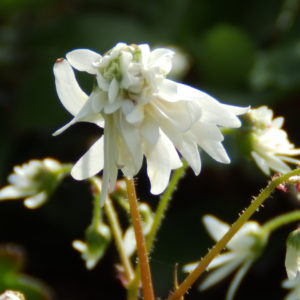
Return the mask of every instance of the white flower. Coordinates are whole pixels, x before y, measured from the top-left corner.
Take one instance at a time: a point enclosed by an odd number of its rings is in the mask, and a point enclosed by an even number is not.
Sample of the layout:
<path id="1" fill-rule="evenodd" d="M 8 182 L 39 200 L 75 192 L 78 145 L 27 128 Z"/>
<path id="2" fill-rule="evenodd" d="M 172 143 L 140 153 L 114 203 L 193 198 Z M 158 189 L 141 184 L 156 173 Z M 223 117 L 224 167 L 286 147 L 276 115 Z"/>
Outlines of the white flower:
<path id="1" fill-rule="evenodd" d="M 39 207 L 45 202 L 60 180 L 67 174 L 66 171 L 71 169 L 69 166 L 60 164 L 59 162 L 51 158 L 47 158 L 43 160 L 32 160 L 20 166 L 14 166 L 14 172 L 8 176 L 8 182 L 11 183 L 0 190 L 0 201 L 14 199 L 25 198 L 24 205 L 28 208 L 33 209 Z"/>
<path id="2" fill-rule="evenodd" d="M 286 279 L 286 280 L 282 282 L 282 287 L 286 288 L 287 289 L 291 289 L 290 293 L 283 299 L 288 300 L 299 300 L 300 298 L 300 275 L 298 272 L 298 275 L 293 279 Z"/>
<path id="3" fill-rule="evenodd" d="M 54 70 L 57 93 L 63 105 L 74 117 L 71 121 L 54 134 L 59 134 L 76 122 L 92 122 L 104 128 L 104 134 L 80 159 L 75 165 L 71 173 L 74 178 L 80 180 L 94 175 L 104 169 L 102 196 L 105 200 L 108 185 L 114 186 L 119 168 L 128 179 L 134 177 L 141 168 L 144 155 L 147 162 L 147 171 L 151 184 L 151 193 L 160 194 L 168 184 L 171 170 L 179 168 L 182 164 L 176 148 L 193 169 L 195 174 L 199 174 L 201 167 L 200 155 L 198 149 L 198 145 L 218 162 L 229 164 L 230 160 L 222 144 L 223 136 L 220 131 L 219 126 L 235 128 L 241 125 L 237 115 L 247 112 L 249 108 L 242 108 L 222 104 L 207 94 L 192 87 L 169 80 L 166 77 L 172 68 L 173 51 L 161 48 L 151 51 L 147 44 L 137 45 L 128 45 L 120 43 L 103 56 L 88 49 L 79 49 L 68 52 L 65 59 L 58 59 L 54 66 Z M 92 74 L 96 79 L 95 87 L 89 96 L 81 90 L 77 82 L 72 68 Z"/>
<path id="4" fill-rule="evenodd" d="M 282 117 L 273 118 L 273 111 L 265 106 L 254 109 L 251 109 L 248 113 L 249 119 L 252 124 L 251 133 L 252 136 L 251 141 L 252 148 L 251 155 L 259 167 L 266 175 L 270 175 L 270 169 L 271 169 L 277 172 L 284 173 L 289 172 L 291 169 L 286 163 L 300 164 L 300 159 L 291 158 L 291 156 L 300 155 L 300 148 L 295 148 L 294 145 L 289 142 L 287 133 L 281 128 L 285 119 Z"/>
<path id="5" fill-rule="evenodd" d="M 265 235 L 260 235 L 261 227 L 257 222 L 251 221 L 247 221 L 240 229 L 229 242 L 226 247 L 229 250 L 214 259 L 208 266 L 207 270 L 216 269 L 206 277 L 199 287 L 202 291 L 218 283 L 237 269 L 238 269 L 230 285 L 226 298 L 228 300 L 233 298 L 238 287 L 245 275 L 259 255 L 261 254 L 265 244 Z M 208 232 L 215 241 L 219 241 L 226 233 L 229 230 L 230 226 L 211 215 L 206 215 L 203 219 L 204 224 Z M 196 262 L 187 265 L 183 268 L 185 272 L 191 272 L 200 262 Z"/>
<path id="6" fill-rule="evenodd" d="M 102 223 L 96 228 L 93 226 L 91 226 L 86 230 L 85 235 L 85 241 L 78 240 L 74 240 L 72 244 L 73 248 L 80 252 L 82 258 L 85 262 L 86 268 L 89 270 L 93 269 L 101 259 L 105 253 L 106 250 L 111 240 L 111 235 L 110 228 L 106 224 Z"/>
<path id="7" fill-rule="evenodd" d="M 25 298 L 23 294 L 22 293 L 17 291 L 8 290 L 6 291 L 2 294 L 0 296 L 0 300 L 25 300 Z"/>
<path id="8" fill-rule="evenodd" d="M 299 274 L 300 272 L 300 229 L 297 229 L 292 232 L 289 235 L 286 242 L 287 246 L 285 262 L 286 269 L 289 281 L 290 280 L 292 280 L 296 278 L 297 274 Z"/>

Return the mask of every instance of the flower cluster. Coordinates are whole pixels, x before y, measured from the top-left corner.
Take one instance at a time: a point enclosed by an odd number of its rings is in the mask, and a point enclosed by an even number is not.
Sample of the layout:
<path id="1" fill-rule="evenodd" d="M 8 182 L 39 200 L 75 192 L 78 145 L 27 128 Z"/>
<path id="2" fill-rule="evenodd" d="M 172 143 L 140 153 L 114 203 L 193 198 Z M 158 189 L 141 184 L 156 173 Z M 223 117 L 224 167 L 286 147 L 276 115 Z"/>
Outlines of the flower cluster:
<path id="1" fill-rule="evenodd" d="M 201 164 L 198 146 L 205 151 L 215 160 L 222 163 L 229 163 L 230 160 L 222 144 L 223 136 L 220 131 L 219 127 L 238 128 L 241 124 L 237 116 L 246 113 L 249 109 L 222 104 L 204 92 L 183 84 L 167 79 L 168 74 L 172 68 L 172 58 L 174 54 L 172 50 L 161 48 L 151 51 L 147 44 L 133 45 L 118 43 L 115 47 L 102 56 L 96 52 L 86 49 L 79 49 L 68 52 L 65 59 L 58 59 L 54 66 L 55 81 L 57 93 L 63 106 L 75 117 L 67 124 L 54 133 L 59 134 L 76 122 L 91 122 L 104 129 L 104 133 L 79 160 L 73 168 L 71 173 L 74 178 L 80 180 L 90 177 L 104 169 L 102 195 L 105 200 L 108 186 L 114 186 L 119 168 L 128 179 L 134 177 L 140 169 L 145 155 L 147 163 L 147 171 L 151 184 L 151 193 L 160 194 L 168 184 L 171 170 L 178 168 L 182 165 L 178 152 L 184 157 L 197 175 L 200 171 Z M 81 89 L 76 80 L 73 69 L 86 72 L 94 76 L 96 83 L 93 90 L 89 96 Z"/>
<path id="2" fill-rule="evenodd" d="M 204 290 L 216 284 L 228 276 L 237 269 L 238 269 L 230 285 L 226 298 L 228 300 L 232 300 L 238 287 L 245 275 L 252 265 L 262 252 L 266 243 L 266 236 L 261 234 L 261 227 L 257 222 L 249 221 L 243 225 L 226 246 L 229 251 L 224 253 L 212 260 L 207 269 L 216 269 L 206 277 L 204 281 L 200 284 L 199 289 Z M 203 222 L 208 232 L 215 241 L 219 241 L 226 233 L 229 229 L 230 225 L 221 221 L 212 215 L 207 215 L 203 217 Z M 188 264 L 184 267 L 184 272 L 190 272 L 194 270 L 199 263 L 198 261 L 194 263 Z"/>
<path id="3" fill-rule="evenodd" d="M 27 208 L 34 209 L 40 207 L 47 199 L 54 190 L 59 182 L 70 172 L 70 165 L 63 165 L 59 162 L 51 158 L 47 158 L 42 160 L 32 160 L 20 166 L 14 166 L 14 172 L 8 176 L 9 185 L 0 190 L 0 201 L 14 199 L 25 198 L 24 204 Z"/>
<path id="4" fill-rule="evenodd" d="M 273 119 L 273 111 L 265 106 L 264 106 L 250 110 L 247 114 L 247 119 L 246 126 L 250 127 L 251 156 L 259 167 L 266 175 L 270 175 L 270 169 L 280 173 L 285 173 L 291 170 L 289 166 L 286 163 L 300 164 L 300 160 L 290 157 L 300 154 L 300 148 L 295 148 L 288 139 L 287 133 L 282 129 L 284 118 L 280 117 Z"/>

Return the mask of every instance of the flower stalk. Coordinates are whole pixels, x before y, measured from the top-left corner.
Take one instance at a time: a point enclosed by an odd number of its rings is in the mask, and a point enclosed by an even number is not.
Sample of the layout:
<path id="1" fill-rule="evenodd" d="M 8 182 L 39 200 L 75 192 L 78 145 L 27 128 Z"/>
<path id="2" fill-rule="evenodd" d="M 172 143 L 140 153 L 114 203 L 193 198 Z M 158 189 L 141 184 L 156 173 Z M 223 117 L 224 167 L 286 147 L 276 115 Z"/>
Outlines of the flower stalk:
<path id="1" fill-rule="evenodd" d="M 140 215 L 139 213 L 137 200 L 134 183 L 133 179 L 129 179 L 125 178 L 128 194 L 128 198 L 130 207 L 130 211 L 131 217 L 136 239 L 137 250 L 139 261 L 141 276 L 142 285 L 143 291 L 143 295 L 145 300 L 154 300 L 154 294 L 153 290 L 151 274 L 147 252 L 145 240 L 143 234 L 143 232 Z"/>
<path id="2" fill-rule="evenodd" d="M 244 211 L 230 229 L 223 237 L 206 255 L 202 260 L 198 266 L 191 272 L 179 286 L 166 300 L 179 300 L 188 290 L 192 285 L 202 274 L 206 269 L 209 264 L 222 250 L 236 233 L 249 219 L 259 208 L 263 203 L 267 199 L 277 186 L 281 184 L 286 182 L 291 176 L 300 175 L 300 167 L 288 173 L 286 173 L 276 178 L 269 182 L 269 183 L 251 203 L 248 208 Z"/>
<path id="3" fill-rule="evenodd" d="M 133 269 L 131 263 L 131 262 L 125 252 L 122 237 L 122 232 L 117 215 L 113 206 L 113 204 L 110 198 L 108 197 L 105 203 L 104 207 L 112 232 L 116 245 L 120 258 L 122 265 L 124 268 L 124 272 L 127 283 L 128 283 L 133 279 L 134 275 Z"/>

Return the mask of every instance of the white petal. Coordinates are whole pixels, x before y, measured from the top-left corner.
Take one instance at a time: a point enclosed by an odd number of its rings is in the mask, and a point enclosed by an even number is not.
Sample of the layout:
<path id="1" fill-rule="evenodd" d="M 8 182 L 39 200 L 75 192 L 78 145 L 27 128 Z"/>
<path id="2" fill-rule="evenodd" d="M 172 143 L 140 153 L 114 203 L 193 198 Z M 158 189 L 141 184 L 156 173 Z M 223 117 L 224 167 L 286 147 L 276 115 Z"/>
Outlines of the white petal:
<path id="1" fill-rule="evenodd" d="M 202 291 L 218 283 L 226 277 L 230 275 L 242 262 L 244 258 L 238 257 L 236 257 L 236 259 L 225 265 L 211 272 L 204 280 L 200 285 L 199 288 Z"/>
<path id="2" fill-rule="evenodd" d="M 236 117 L 236 113 L 240 114 L 238 113 L 249 110 L 247 108 L 243 108 L 235 107 L 234 109 L 230 106 L 225 105 L 219 102 L 211 96 L 199 90 L 183 84 L 178 83 L 177 86 L 178 93 L 178 97 L 183 100 L 195 101 L 199 105 L 201 106 L 203 113 L 201 120 L 204 122 L 209 122 L 214 123 L 221 126 L 232 128 L 236 128 L 241 126 L 240 120 Z"/>
<path id="3" fill-rule="evenodd" d="M 282 160 L 275 156 L 271 154 L 267 154 L 267 152 L 264 157 L 270 168 L 277 172 L 284 173 L 288 172 L 291 170 L 289 166 L 282 161 Z"/>
<path id="4" fill-rule="evenodd" d="M 140 169 L 142 165 L 143 157 L 142 147 L 139 132 L 139 128 L 133 125 L 128 123 L 127 121 L 123 120 L 123 115 L 119 113 L 119 116 L 115 116 L 115 120 L 114 125 L 118 127 L 118 130 L 122 137 L 129 152 L 131 157 L 134 164 L 134 173 L 129 177 L 133 177 Z M 122 149 L 119 150 L 122 151 Z"/>
<path id="5" fill-rule="evenodd" d="M 96 74 L 96 69 L 93 65 L 93 64 L 101 59 L 101 55 L 95 52 L 88 49 L 77 49 L 67 53 L 66 56 L 67 59 L 74 68 L 80 71 L 84 71 L 89 73 L 92 74 Z"/>
<path id="6" fill-rule="evenodd" d="M 287 247 L 287 248 L 285 260 L 285 265 L 287 273 L 289 280 L 294 280 L 296 277 L 298 272 L 299 274 L 300 272 L 300 254 L 296 247 L 290 246 Z"/>
<path id="7" fill-rule="evenodd" d="M 72 125 L 78 122 L 90 122 L 100 126 L 101 127 L 103 127 L 104 123 L 104 121 L 102 115 L 97 111 L 94 110 L 102 107 L 101 104 L 106 99 L 102 99 L 103 95 L 103 94 L 99 89 L 95 89 L 80 110 L 70 122 L 65 125 L 54 132 L 53 135 L 55 136 L 60 134 L 70 127 Z"/>
<path id="8" fill-rule="evenodd" d="M 204 140 L 199 143 L 200 147 L 215 160 L 221 163 L 228 164 L 230 163 L 230 159 L 226 151 L 221 142 L 212 141 L 208 140 Z"/>
<path id="9" fill-rule="evenodd" d="M 144 150 L 147 161 L 147 171 L 151 184 L 151 194 L 159 194 L 163 192 L 167 186 L 169 182 L 170 173 L 172 169 L 180 168 L 182 164 L 175 148 L 171 142 L 164 133 L 161 132 L 160 137 L 157 143 L 153 146 L 149 144 L 145 146 L 145 150 Z"/>
<path id="10" fill-rule="evenodd" d="M 158 96 L 159 97 L 164 100 L 170 102 L 176 102 L 181 100 L 183 100 L 178 97 L 177 87 L 177 83 L 173 81 L 165 78 L 159 87 L 159 91 Z"/>
<path id="11" fill-rule="evenodd" d="M 227 232 L 229 230 L 230 226 L 226 223 L 211 215 L 205 215 L 202 220 L 206 228 L 206 229 L 210 235 L 215 241 L 219 241 Z"/>
<path id="12" fill-rule="evenodd" d="M 158 121 L 160 118 L 162 123 L 163 122 L 169 122 L 174 126 L 180 131 L 182 132 L 186 132 L 193 125 L 196 120 L 193 115 L 188 109 L 185 102 L 182 101 L 174 103 L 170 103 L 157 100 L 159 101 L 152 101 L 152 106 L 156 111 Z M 196 114 L 198 115 L 197 111 Z"/>
<path id="13" fill-rule="evenodd" d="M 136 249 L 136 244 L 135 235 L 134 231 L 132 227 L 131 227 L 127 229 L 125 233 L 123 243 L 125 252 L 128 257 L 132 256 Z"/>
<path id="14" fill-rule="evenodd" d="M 5 187 L 0 190 L 0 200 L 13 199 L 24 198 L 22 197 L 29 195 L 25 192 L 24 194 L 24 191 L 17 188 L 17 187 L 10 185 Z"/>
<path id="15" fill-rule="evenodd" d="M 108 92 L 108 99 L 109 103 L 113 103 L 119 92 L 119 84 L 118 82 L 114 77 L 110 84 Z"/>
<path id="16" fill-rule="evenodd" d="M 134 124 L 138 123 L 142 121 L 144 117 L 144 107 L 140 105 L 137 105 L 131 112 L 126 115 L 126 119 L 128 123 Z"/>
<path id="17" fill-rule="evenodd" d="M 44 204 L 47 199 L 48 196 L 46 192 L 41 192 L 31 197 L 29 197 L 24 200 L 24 204 L 27 208 L 31 209 L 35 209 L 39 207 L 43 204 Z"/>
<path id="18" fill-rule="evenodd" d="M 190 273 L 191 272 L 199 265 L 200 261 L 198 261 L 196 262 L 187 264 L 183 267 L 183 271 L 186 272 Z"/>
<path id="19" fill-rule="evenodd" d="M 153 119 L 148 116 L 146 116 L 143 121 L 140 127 L 140 132 L 143 137 L 146 138 L 147 142 L 153 145 L 156 143 L 159 137 L 159 128 L 154 119 Z"/>
<path id="20" fill-rule="evenodd" d="M 97 140 L 89 149 L 77 162 L 72 169 L 71 174 L 74 179 L 78 180 L 82 180 L 87 178 L 93 176 L 102 170 L 104 165 L 104 140 L 103 136 Z"/>
<path id="21" fill-rule="evenodd" d="M 218 256 L 212 260 L 210 264 L 207 266 L 207 270 L 209 270 L 220 266 L 228 263 L 233 260 L 237 256 L 235 252 L 234 251 L 231 251 L 227 252 Z"/>
<path id="22" fill-rule="evenodd" d="M 256 152 L 252 150 L 251 155 L 258 166 L 265 174 L 269 176 L 270 174 L 270 170 L 268 165 L 265 159 Z"/>
<path id="23" fill-rule="evenodd" d="M 73 248 L 74 248 L 78 251 L 82 253 L 86 251 L 87 251 L 87 244 L 79 240 L 74 240 L 72 243 Z"/>
<path id="24" fill-rule="evenodd" d="M 171 71 L 172 67 L 172 59 L 174 55 L 175 52 L 169 49 L 162 48 L 158 48 L 158 49 L 153 50 L 150 54 L 148 62 L 149 69 L 150 68 L 160 67 L 158 68 L 165 74 L 167 74 Z"/>
<path id="25" fill-rule="evenodd" d="M 56 89 L 57 93 L 60 100 L 63 105 L 72 115 L 76 115 L 80 110 L 86 101 L 87 101 L 88 97 L 81 89 L 78 84 L 75 77 L 73 70 L 70 65 L 67 61 L 63 59 L 59 59 L 54 65 L 53 72 L 54 70 Z"/>
<path id="26" fill-rule="evenodd" d="M 226 296 L 226 300 L 232 300 L 234 297 L 238 287 L 253 263 L 253 260 L 251 259 L 247 261 L 246 261 L 244 265 L 239 269 L 230 285 L 229 289 Z"/>

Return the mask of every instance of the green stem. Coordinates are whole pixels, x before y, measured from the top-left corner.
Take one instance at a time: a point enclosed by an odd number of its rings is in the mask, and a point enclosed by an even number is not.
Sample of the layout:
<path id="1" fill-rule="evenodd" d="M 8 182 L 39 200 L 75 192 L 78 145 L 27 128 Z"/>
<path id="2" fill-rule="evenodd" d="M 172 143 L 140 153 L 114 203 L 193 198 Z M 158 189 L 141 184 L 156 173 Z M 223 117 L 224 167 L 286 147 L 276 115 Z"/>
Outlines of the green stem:
<path id="1" fill-rule="evenodd" d="M 93 187 L 97 190 L 93 193 L 94 195 L 94 204 L 92 222 L 91 221 L 93 227 L 94 226 L 96 229 L 101 223 L 101 217 L 102 219 L 101 211 L 101 207 L 100 203 L 101 199 L 101 182 L 99 178 L 95 176 L 88 179 L 93 185 Z"/>
<path id="2" fill-rule="evenodd" d="M 270 181 L 266 188 L 262 190 L 258 196 L 252 201 L 250 205 L 237 220 L 231 227 L 227 233 L 223 237 L 207 254 L 202 260 L 199 264 L 185 279 L 173 293 L 166 300 L 177 300 L 185 294 L 192 285 L 206 269 L 209 264 L 222 250 L 236 233 L 249 219 L 259 208 L 262 204 L 270 195 L 277 186 L 285 182 L 292 176 L 300 174 L 300 168 L 299 168 L 288 173 L 282 175 Z"/>
<path id="3" fill-rule="evenodd" d="M 300 210 L 296 210 L 298 211 L 293 211 L 279 216 L 274 218 L 263 225 L 262 228 L 261 234 L 263 235 L 268 234 L 280 227 L 287 224 L 295 221 L 300 220 Z"/>
<path id="4" fill-rule="evenodd" d="M 124 268 L 124 272 L 126 279 L 127 283 L 128 283 L 133 279 L 134 275 L 132 266 L 130 261 L 127 255 L 126 255 L 122 237 L 122 232 L 120 224 L 112 202 L 110 198 L 108 197 L 106 201 L 104 206 L 107 217 L 109 221 L 116 245 L 120 258 L 122 264 Z"/>

